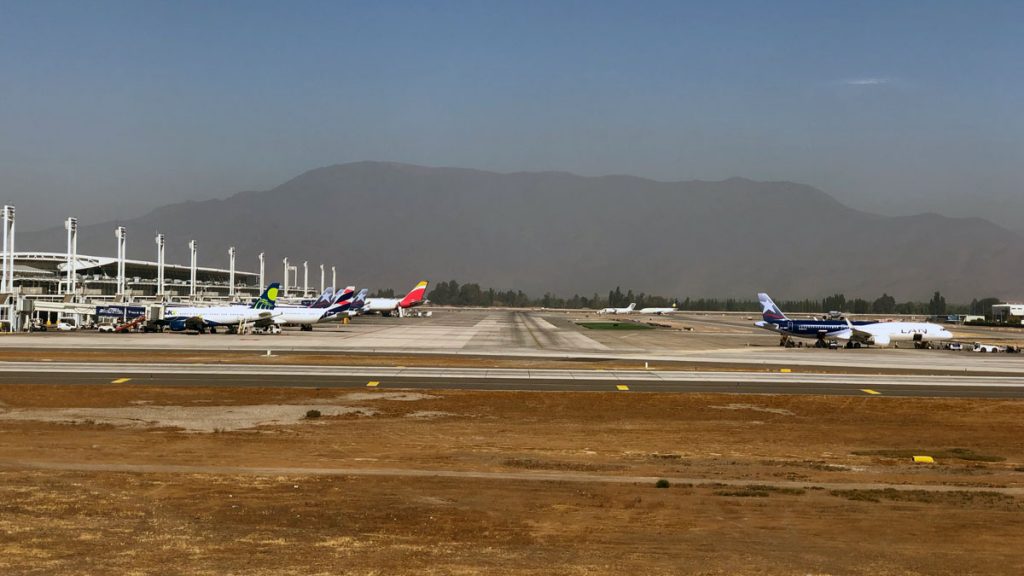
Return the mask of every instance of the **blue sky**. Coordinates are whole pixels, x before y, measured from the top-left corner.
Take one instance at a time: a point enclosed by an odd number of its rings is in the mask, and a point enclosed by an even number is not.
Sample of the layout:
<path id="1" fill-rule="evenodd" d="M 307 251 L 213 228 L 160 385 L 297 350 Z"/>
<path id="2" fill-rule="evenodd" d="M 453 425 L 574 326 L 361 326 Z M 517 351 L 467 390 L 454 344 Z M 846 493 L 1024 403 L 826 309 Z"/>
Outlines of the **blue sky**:
<path id="1" fill-rule="evenodd" d="M 271 2 L 73 2 L 0 0 L 0 185 L 26 227 L 56 225 L 68 214 L 93 222 L 184 199 L 220 197 L 246 189 L 266 189 L 316 166 L 359 160 L 387 160 L 499 170 L 566 170 L 589 175 L 625 173 L 667 180 L 742 177 L 809 182 L 854 207 L 895 214 L 926 211 L 988 217 L 1019 230 L 1024 211 L 1021 170 L 1024 165 L 1024 40 L 1024 3 L 1016 2 Z"/>

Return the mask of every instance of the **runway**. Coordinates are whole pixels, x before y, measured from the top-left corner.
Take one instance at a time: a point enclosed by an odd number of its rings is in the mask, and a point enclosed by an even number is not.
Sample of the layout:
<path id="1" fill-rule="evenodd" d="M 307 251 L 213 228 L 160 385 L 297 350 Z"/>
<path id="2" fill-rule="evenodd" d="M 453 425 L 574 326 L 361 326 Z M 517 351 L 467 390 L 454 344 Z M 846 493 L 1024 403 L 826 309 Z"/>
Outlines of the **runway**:
<path id="1" fill-rule="evenodd" d="M 212 335 L 192 336 L 180 333 L 138 334 L 101 334 L 96 332 L 11 334 L 0 337 L 5 350 L 36 351 L 58 361 L 63 350 L 144 353 L 148 351 L 203 352 L 222 351 L 229 352 L 317 354 L 394 354 L 430 356 L 461 356 L 602 361 L 617 360 L 658 363 L 675 362 L 748 366 L 750 371 L 772 367 L 806 368 L 835 370 L 920 371 L 1024 377 L 1024 355 L 901 349 L 820 350 L 811 348 L 786 349 L 778 347 L 778 335 L 752 326 L 752 322 L 740 317 L 684 315 L 648 319 L 676 327 L 645 330 L 589 330 L 577 325 L 577 321 L 610 320 L 608 316 L 580 313 L 492 309 L 488 310 L 436 310 L 431 318 L 403 318 L 359 317 L 347 325 L 318 325 L 314 332 L 287 331 L 278 335 Z M 992 341 L 1014 334 L 991 330 L 987 336 L 975 335 L 977 340 Z"/>
<path id="2" fill-rule="evenodd" d="M 11 384 L 206 386 L 224 387 L 391 388 L 528 391 L 728 393 L 751 394 L 795 394 L 863 396 L 1024 398 L 1024 378 L 1001 376 L 957 376 L 879 375 L 757 372 L 710 372 L 643 370 L 566 370 L 294 366 L 184 364 L 0 362 L 0 385 Z"/>

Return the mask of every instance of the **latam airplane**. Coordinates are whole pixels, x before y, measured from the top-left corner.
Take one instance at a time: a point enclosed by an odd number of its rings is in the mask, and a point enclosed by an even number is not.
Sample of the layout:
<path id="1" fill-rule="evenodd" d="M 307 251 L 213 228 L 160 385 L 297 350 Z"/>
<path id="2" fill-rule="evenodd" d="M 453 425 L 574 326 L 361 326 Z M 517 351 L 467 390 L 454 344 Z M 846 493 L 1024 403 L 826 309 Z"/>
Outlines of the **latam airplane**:
<path id="1" fill-rule="evenodd" d="M 278 309 L 278 314 L 268 320 L 278 325 L 299 325 L 303 331 L 311 331 L 313 325 L 336 314 L 343 305 L 347 311 L 354 292 L 354 286 L 349 286 L 326 300 L 322 300 L 327 293 L 327 289 L 318 301 L 307 307 L 291 307 Z"/>
<path id="2" fill-rule="evenodd" d="M 784 341 L 789 337 L 813 338 L 822 341 L 829 339 L 846 341 L 846 348 L 858 348 L 864 345 L 886 346 L 903 341 L 921 345 L 934 341 L 948 340 L 953 338 L 952 334 L 942 326 L 931 323 L 909 322 L 886 322 L 838 320 L 792 320 L 783 313 L 767 294 L 759 292 L 758 297 L 763 309 L 763 321 L 757 322 L 756 326 L 781 334 Z"/>
<path id="3" fill-rule="evenodd" d="M 280 287 L 280 283 L 272 283 L 251 306 L 176 307 L 172 306 L 165 310 L 164 321 L 173 331 L 181 331 L 191 328 L 201 332 L 207 328 L 215 331 L 216 327 L 223 326 L 232 327 L 244 322 L 257 322 L 263 320 L 269 320 L 281 313 L 274 310 Z"/>
<path id="4" fill-rule="evenodd" d="M 349 300 L 339 300 L 336 304 L 326 311 L 320 321 L 323 322 L 336 320 L 340 320 L 346 317 L 350 318 L 361 314 L 365 304 L 366 295 L 369 290 L 364 288 L 357 294 L 353 297 L 349 296 Z"/>
<path id="5" fill-rule="evenodd" d="M 361 312 L 368 313 L 379 313 L 384 316 L 389 316 L 396 313 L 399 317 L 404 316 L 404 310 L 423 304 L 426 290 L 428 285 L 428 281 L 420 281 L 403 299 L 389 298 L 367 298 Z"/>
<path id="6" fill-rule="evenodd" d="M 636 307 L 636 303 L 631 303 L 630 305 L 624 308 L 619 308 L 611 307 L 602 309 L 598 311 L 598 314 L 629 314 L 634 312 Z"/>

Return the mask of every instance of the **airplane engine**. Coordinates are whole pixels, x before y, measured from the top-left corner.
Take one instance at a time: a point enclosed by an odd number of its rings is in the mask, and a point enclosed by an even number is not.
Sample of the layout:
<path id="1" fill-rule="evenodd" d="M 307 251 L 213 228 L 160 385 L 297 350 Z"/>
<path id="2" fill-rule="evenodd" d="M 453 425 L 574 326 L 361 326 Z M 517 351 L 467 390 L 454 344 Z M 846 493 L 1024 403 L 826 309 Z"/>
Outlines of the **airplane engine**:
<path id="1" fill-rule="evenodd" d="M 885 346 L 889 345 L 891 341 L 889 335 L 876 335 L 872 337 L 872 344 L 880 346 Z"/>

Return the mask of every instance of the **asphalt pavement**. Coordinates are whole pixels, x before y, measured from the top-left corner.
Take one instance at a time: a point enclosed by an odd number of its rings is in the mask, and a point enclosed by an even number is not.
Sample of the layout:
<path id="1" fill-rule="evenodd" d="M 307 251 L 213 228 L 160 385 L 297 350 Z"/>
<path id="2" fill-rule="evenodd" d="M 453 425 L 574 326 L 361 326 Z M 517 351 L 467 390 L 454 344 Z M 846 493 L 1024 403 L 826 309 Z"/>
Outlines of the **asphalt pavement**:
<path id="1" fill-rule="evenodd" d="M 298 366 L 180 364 L 0 362 L 0 385 L 23 384 L 231 387 L 373 388 L 380 389 L 554 391 L 640 393 L 648 392 L 829 395 L 860 396 L 1024 398 L 1024 378 L 1003 376 L 945 376 L 834 374 L 765 372 L 710 372 L 643 370 L 559 370 Z"/>

